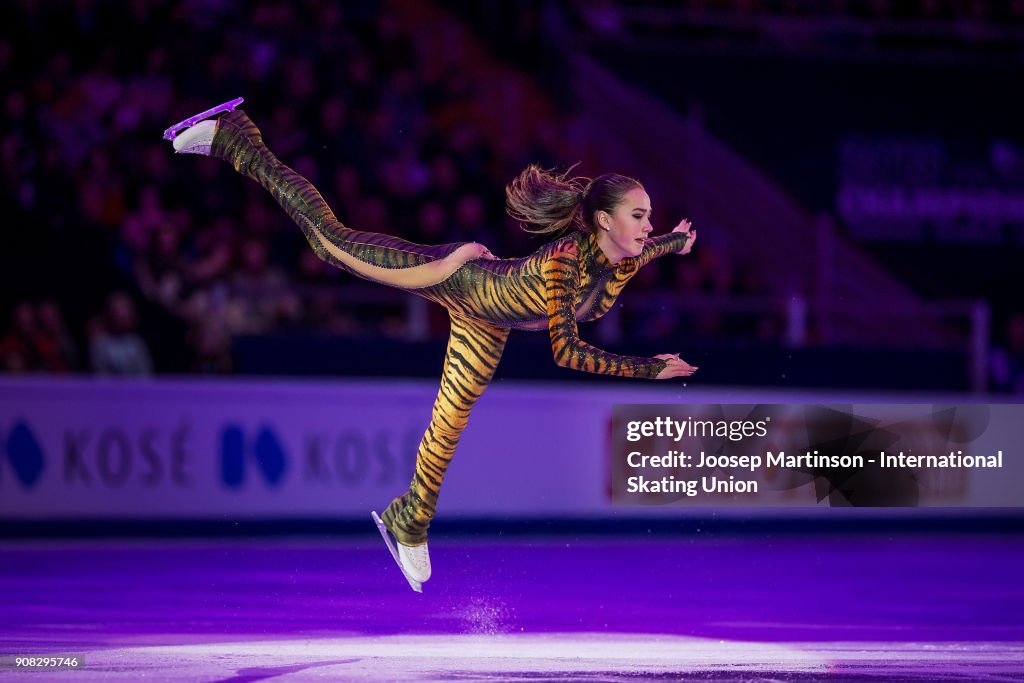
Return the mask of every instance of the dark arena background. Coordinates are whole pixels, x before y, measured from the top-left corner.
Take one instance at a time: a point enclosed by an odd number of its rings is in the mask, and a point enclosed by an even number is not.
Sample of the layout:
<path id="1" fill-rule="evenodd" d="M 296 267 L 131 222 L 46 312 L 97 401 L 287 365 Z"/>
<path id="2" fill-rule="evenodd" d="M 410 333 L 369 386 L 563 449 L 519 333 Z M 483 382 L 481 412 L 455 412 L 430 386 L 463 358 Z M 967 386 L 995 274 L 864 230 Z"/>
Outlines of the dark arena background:
<path id="1" fill-rule="evenodd" d="M 784 0 L 427 2 L 295 0 L 8 1 L 0 13 L 0 677 L 54 680 L 420 680 L 1024 681 L 1024 426 L 1024 99 L 1024 3 L 1017 0 Z M 530 162 L 593 177 L 612 170 L 640 179 L 651 198 L 656 234 L 688 218 L 701 235 L 689 255 L 657 258 L 636 275 L 607 316 L 579 327 L 582 339 L 609 352 L 643 356 L 676 352 L 700 371 L 661 383 L 575 372 L 556 365 L 548 333 L 513 331 L 494 380 L 476 407 L 448 473 L 429 540 L 434 577 L 413 593 L 369 518 L 407 488 L 445 358 L 449 319 L 442 307 L 329 267 L 265 191 L 218 160 L 174 153 L 161 134 L 171 124 L 238 95 L 277 157 L 313 182 L 346 225 L 423 244 L 480 241 L 501 259 L 529 255 L 544 243 L 506 215 L 504 188 Z M 664 416 L 762 420 L 768 442 L 699 441 L 695 448 L 722 458 L 705 475 L 760 490 L 671 495 L 626 489 L 636 470 L 625 429 Z M 862 469 L 854 458 L 879 452 L 954 455 L 955 464 Z M 747 467 L 728 455 L 842 453 L 843 463 Z M 653 454 L 685 443 L 649 433 Z"/>

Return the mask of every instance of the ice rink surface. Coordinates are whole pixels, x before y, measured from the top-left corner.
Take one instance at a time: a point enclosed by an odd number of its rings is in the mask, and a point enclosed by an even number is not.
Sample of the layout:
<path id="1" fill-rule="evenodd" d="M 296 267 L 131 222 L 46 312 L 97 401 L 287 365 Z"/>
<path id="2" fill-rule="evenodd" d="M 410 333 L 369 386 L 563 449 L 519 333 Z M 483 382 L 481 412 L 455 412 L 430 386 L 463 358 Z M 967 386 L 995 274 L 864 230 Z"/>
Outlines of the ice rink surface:
<path id="1" fill-rule="evenodd" d="M 30 680 L 92 680 L 293 681 L 317 679 L 407 681 L 591 681 L 682 680 L 745 681 L 925 681 L 948 680 L 1024 681 L 1024 544 L 1017 535 L 897 534 L 609 537 L 500 537 L 486 541 L 435 534 L 430 542 L 434 573 L 421 596 L 411 591 L 378 537 L 348 539 L 162 540 L 8 540 L 0 544 L 0 652 L 9 655 L 80 655 L 79 670 L 35 674 L 0 668 L 0 677 Z"/>

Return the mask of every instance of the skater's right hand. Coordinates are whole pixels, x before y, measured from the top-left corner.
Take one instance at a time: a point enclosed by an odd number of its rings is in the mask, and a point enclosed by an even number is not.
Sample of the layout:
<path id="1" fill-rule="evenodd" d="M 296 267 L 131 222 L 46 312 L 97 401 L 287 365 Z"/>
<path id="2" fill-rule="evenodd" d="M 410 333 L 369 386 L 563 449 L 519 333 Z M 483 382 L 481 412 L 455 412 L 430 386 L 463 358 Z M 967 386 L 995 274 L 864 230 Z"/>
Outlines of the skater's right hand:
<path id="1" fill-rule="evenodd" d="M 690 376 L 699 368 L 691 365 L 679 358 L 679 354 L 659 354 L 654 357 L 666 361 L 666 367 L 657 375 L 656 379 L 666 379 L 683 376 Z"/>
<path id="2" fill-rule="evenodd" d="M 688 220 L 684 218 L 680 222 L 672 231 L 674 233 L 680 233 L 687 236 L 687 240 L 684 247 L 676 253 L 680 255 L 685 255 L 691 252 L 697 236 L 697 231 L 693 229 L 691 224 Z"/>

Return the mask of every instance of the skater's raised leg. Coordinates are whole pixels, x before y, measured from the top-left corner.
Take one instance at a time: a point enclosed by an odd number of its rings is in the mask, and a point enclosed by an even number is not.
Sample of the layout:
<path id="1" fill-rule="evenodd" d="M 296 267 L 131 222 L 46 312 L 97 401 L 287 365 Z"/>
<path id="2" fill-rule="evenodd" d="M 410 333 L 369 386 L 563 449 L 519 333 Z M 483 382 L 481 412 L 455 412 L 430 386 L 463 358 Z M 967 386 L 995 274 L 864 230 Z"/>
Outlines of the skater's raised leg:
<path id="1" fill-rule="evenodd" d="M 422 289 L 442 282 L 470 259 L 491 257 L 483 246 L 475 243 L 457 243 L 434 246 L 420 245 L 387 235 L 350 229 L 341 223 L 316 189 L 308 180 L 281 162 L 265 145 L 260 131 L 243 110 L 235 109 L 215 120 L 203 120 L 178 133 L 173 142 L 176 151 L 217 157 L 229 163 L 239 172 L 267 189 L 304 233 L 309 243 L 320 258 L 362 278 L 405 289 Z"/>

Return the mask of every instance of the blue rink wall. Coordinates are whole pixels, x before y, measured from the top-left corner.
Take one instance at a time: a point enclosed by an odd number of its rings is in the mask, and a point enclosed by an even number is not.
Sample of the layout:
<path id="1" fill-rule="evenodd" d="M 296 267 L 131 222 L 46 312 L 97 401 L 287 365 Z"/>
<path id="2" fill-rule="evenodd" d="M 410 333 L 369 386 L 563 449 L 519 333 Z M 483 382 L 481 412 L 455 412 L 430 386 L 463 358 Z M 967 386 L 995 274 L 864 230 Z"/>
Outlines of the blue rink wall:
<path id="1" fill-rule="evenodd" d="M 425 381 L 159 380 L 39 379 L 0 381 L 0 522 L 89 521 L 316 519 L 364 521 L 370 509 L 380 510 L 409 485 L 417 446 L 429 419 L 437 384 Z M 506 520 L 668 519 L 701 516 L 830 516 L 828 501 L 817 501 L 812 487 L 769 505 L 753 506 L 744 497 L 637 506 L 612 505 L 612 413 L 614 404 L 965 404 L 978 399 L 946 395 L 799 392 L 736 388 L 694 389 L 678 384 L 641 382 L 575 385 L 497 382 L 478 403 L 445 481 L 439 505 L 439 520 L 498 518 Z M 998 470 L 972 470 L 954 495 L 930 499 L 923 493 L 921 504 L 961 510 L 995 507 L 1010 515 L 1020 502 L 1022 405 L 992 405 L 991 427 L 973 450 L 1003 450 L 1004 466 Z M 921 508 L 898 511 L 902 515 L 935 515 L 940 510 Z"/>

